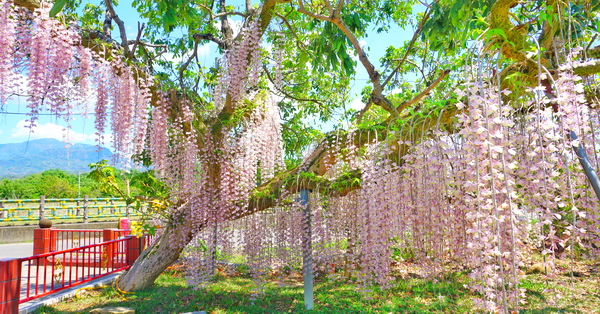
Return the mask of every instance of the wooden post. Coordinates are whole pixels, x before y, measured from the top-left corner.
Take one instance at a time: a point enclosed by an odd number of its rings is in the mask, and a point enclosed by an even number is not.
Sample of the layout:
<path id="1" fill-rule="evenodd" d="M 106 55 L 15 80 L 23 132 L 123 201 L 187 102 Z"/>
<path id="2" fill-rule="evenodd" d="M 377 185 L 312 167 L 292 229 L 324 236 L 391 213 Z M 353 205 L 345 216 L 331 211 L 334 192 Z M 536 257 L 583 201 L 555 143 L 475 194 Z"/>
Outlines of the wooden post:
<path id="1" fill-rule="evenodd" d="M 19 312 L 20 284 L 21 272 L 21 261 L 18 259 L 0 259 L 0 313 L 13 314 L 18 314 Z"/>
<path id="2" fill-rule="evenodd" d="M 41 196 L 40 197 L 39 214 L 39 219 L 43 219 L 44 218 L 45 210 L 45 196 L 43 195 Z"/>
<path id="3" fill-rule="evenodd" d="M 84 223 L 88 223 L 88 214 L 89 216 L 88 209 L 88 195 L 85 195 L 84 198 L 83 217 L 83 221 Z"/>
<path id="4" fill-rule="evenodd" d="M 4 208 L 5 206 L 3 202 L 0 202 L 0 219 L 2 219 L 6 218 L 5 212 Z"/>
<path id="5" fill-rule="evenodd" d="M 76 205 L 76 217 L 79 217 L 81 214 L 81 204 L 80 200 L 77 200 Z"/>

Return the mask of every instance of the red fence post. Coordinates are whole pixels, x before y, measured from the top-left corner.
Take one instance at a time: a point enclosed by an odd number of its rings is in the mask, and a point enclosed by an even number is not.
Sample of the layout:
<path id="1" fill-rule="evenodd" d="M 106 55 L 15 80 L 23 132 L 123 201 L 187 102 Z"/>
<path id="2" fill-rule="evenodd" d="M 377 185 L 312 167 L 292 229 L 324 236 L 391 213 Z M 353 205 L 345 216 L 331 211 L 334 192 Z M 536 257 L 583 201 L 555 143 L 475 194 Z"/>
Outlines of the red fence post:
<path id="1" fill-rule="evenodd" d="M 104 266 L 108 269 L 114 267 L 114 262 L 115 252 L 117 249 L 117 244 L 110 244 L 106 246 L 105 256 L 106 266 Z M 103 232 L 103 242 L 111 241 L 114 240 L 118 239 L 118 234 L 117 229 L 112 228 L 110 229 L 104 229 Z"/>
<path id="2" fill-rule="evenodd" d="M 133 265 L 137 258 L 140 256 L 143 249 L 142 238 L 139 238 L 134 236 L 130 236 L 128 239 L 127 244 L 127 265 Z"/>
<path id="3" fill-rule="evenodd" d="M 19 305 L 20 289 L 21 265 L 20 259 L 0 259 L 0 313 L 13 314 L 17 314 Z"/>
<path id="4" fill-rule="evenodd" d="M 35 228 L 34 231 L 33 255 L 37 255 L 51 252 L 56 250 L 56 239 L 53 235 L 52 228 Z"/>

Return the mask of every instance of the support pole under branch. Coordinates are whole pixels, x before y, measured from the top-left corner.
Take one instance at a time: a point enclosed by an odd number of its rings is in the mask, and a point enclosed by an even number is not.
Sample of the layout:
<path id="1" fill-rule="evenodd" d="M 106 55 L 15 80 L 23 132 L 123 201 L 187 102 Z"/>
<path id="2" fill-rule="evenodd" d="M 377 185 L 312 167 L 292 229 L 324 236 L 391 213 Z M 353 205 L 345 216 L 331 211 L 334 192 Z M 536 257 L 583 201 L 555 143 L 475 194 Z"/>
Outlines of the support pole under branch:
<path id="1" fill-rule="evenodd" d="M 590 182 L 595 193 L 598 199 L 600 200 L 600 181 L 591 164 L 588 157 L 583 148 L 583 146 L 580 142 L 578 146 L 573 146 L 573 150 L 574 150 L 578 158 L 587 177 Z M 578 139 L 576 134 L 571 129 L 570 134 L 570 139 L 573 141 Z"/>
<path id="2" fill-rule="evenodd" d="M 309 196 L 310 190 L 306 189 L 302 189 L 300 192 L 302 208 L 303 227 L 302 240 L 303 262 L 304 297 L 305 306 L 306 310 L 312 310 L 314 307 L 313 282 L 312 259 L 312 240 L 311 242 L 312 235 L 311 216 L 309 200 Z"/>

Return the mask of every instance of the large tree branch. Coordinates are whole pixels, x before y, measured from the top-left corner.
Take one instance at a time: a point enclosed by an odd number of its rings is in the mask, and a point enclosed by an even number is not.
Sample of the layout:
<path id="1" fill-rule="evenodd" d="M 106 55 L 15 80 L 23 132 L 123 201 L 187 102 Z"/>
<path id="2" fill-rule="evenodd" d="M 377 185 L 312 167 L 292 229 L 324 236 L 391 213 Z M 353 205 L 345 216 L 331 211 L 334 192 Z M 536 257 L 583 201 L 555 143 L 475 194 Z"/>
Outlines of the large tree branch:
<path id="1" fill-rule="evenodd" d="M 350 132 L 343 130 L 329 132 L 302 165 L 279 174 L 255 189 L 249 201 L 248 213 L 229 213 L 228 218 L 235 219 L 276 206 L 284 192 L 295 193 L 303 189 L 312 189 L 331 196 L 345 195 L 351 191 L 360 188 L 361 170 L 353 170 L 337 178 L 329 179 L 325 176 L 327 172 L 338 160 L 346 159 L 344 153 L 336 150 L 334 143 L 344 143 L 348 146 L 360 147 L 376 141 L 381 142 L 393 137 L 391 150 L 386 157 L 399 164 L 403 164 L 403 158 L 408 152 L 411 146 L 396 143 L 411 142 L 425 138 L 436 128 L 443 128 L 454 131 L 455 116 L 462 112 L 453 104 L 449 104 L 442 110 L 436 110 L 424 113 L 424 116 L 415 115 L 406 120 L 399 131 L 392 131 L 385 122 L 367 129 Z"/>
<path id="2" fill-rule="evenodd" d="M 133 57 L 135 56 L 135 52 L 138 45 L 141 41 L 141 36 L 145 27 L 145 23 L 142 23 L 138 22 L 138 33 L 135 41 L 133 44 L 131 51 L 131 56 Z M 126 43 L 129 44 L 129 43 L 130 42 Z"/>
<path id="3" fill-rule="evenodd" d="M 263 2 L 263 3 L 260 9 L 260 28 L 263 33 L 267 28 L 270 24 L 272 19 L 275 14 L 276 4 L 290 3 L 293 0 L 267 0 Z"/>
<path id="4" fill-rule="evenodd" d="M 40 1 L 38 0 L 14 0 L 14 4 L 21 7 L 24 7 L 31 10 L 35 10 L 35 9 L 40 7 Z"/>
<path id="5" fill-rule="evenodd" d="M 341 17 L 341 12 L 343 5 L 343 1 L 338 2 L 336 9 L 330 9 L 331 16 L 320 15 L 309 11 L 305 8 L 304 1 L 299 0 L 299 12 L 314 18 L 332 23 L 338 27 L 351 43 L 359 58 L 359 60 L 368 73 L 373 89 L 371 96 L 371 101 L 380 106 L 390 113 L 394 117 L 400 117 L 396 109 L 392 104 L 383 94 L 383 87 L 380 80 L 380 73 L 376 70 L 374 65 L 372 64 L 363 48 L 362 48 L 358 39 L 354 33 L 348 27 Z"/>
<path id="6" fill-rule="evenodd" d="M 577 65 L 573 67 L 573 73 L 577 75 L 584 76 L 600 73 L 600 60 L 591 60 Z"/>
<path id="7" fill-rule="evenodd" d="M 118 16 L 116 13 L 112 4 L 112 0 L 104 0 L 106 6 L 108 11 L 110 14 L 111 19 L 113 19 L 118 26 L 121 39 L 121 45 L 124 51 L 125 56 L 130 57 L 130 49 L 129 49 L 127 37 L 125 27 L 123 22 Z"/>
<path id="8" fill-rule="evenodd" d="M 542 31 L 538 38 L 538 42 L 540 46 L 546 49 L 546 51 L 553 51 L 553 40 L 555 35 L 559 28 L 560 24 L 555 22 L 544 21 L 542 27 Z M 547 7 L 552 7 L 556 10 L 559 10 L 558 5 L 560 5 L 557 0 L 549 0 L 545 3 Z"/>
<path id="9" fill-rule="evenodd" d="M 230 25 L 229 24 L 227 15 L 223 15 L 219 17 L 221 24 L 221 35 L 223 36 L 223 40 L 225 44 L 226 49 L 227 49 L 232 46 L 231 45 L 233 41 L 233 31 Z M 219 0 L 219 13 L 226 13 L 226 5 L 225 0 Z"/>
<path id="10" fill-rule="evenodd" d="M 222 49 L 227 49 L 226 42 L 216 37 L 212 34 L 208 33 L 204 34 L 196 34 L 192 35 L 193 39 L 197 41 L 198 40 L 208 40 L 214 42 Z"/>

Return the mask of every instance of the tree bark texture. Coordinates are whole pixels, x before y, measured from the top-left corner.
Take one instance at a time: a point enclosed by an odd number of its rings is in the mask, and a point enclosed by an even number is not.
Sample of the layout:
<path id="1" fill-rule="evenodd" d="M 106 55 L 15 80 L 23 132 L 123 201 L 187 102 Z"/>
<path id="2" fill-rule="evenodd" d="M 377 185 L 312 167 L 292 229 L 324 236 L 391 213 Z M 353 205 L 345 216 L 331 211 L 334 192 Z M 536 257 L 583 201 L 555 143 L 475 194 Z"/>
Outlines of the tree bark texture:
<path id="1" fill-rule="evenodd" d="M 178 259 L 184 247 L 179 243 L 183 243 L 178 239 L 185 239 L 184 243 L 188 243 L 191 239 L 192 235 L 190 224 L 186 222 L 180 225 L 174 226 L 167 226 L 157 240 L 144 251 L 129 270 L 121 276 L 118 282 L 118 288 L 124 291 L 134 291 L 148 288 L 152 286 L 158 276 Z"/>

